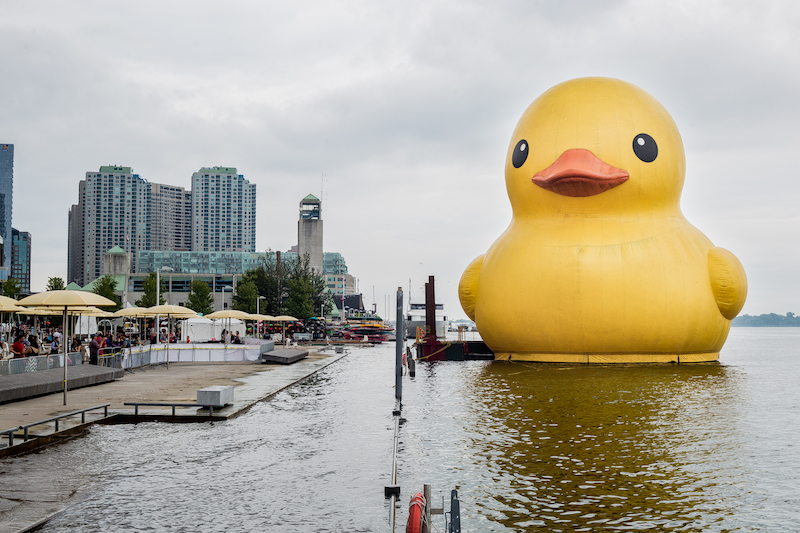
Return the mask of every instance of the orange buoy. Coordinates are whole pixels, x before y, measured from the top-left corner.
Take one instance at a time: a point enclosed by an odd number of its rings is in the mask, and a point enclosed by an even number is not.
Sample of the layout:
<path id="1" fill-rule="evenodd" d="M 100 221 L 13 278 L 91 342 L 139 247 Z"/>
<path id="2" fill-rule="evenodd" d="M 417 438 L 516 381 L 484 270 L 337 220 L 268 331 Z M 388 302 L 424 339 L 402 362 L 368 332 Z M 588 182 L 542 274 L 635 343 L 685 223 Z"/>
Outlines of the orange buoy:
<path id="1" fill-rule="evenodd" d="M 425 508 L 426 504 L 424 496 L 422 493 L 417 493 L 412 498 L 409 505 L 409 515 L 406 529 L 406 533 L 428 533 L 427 525 L 425 522 Z"/>

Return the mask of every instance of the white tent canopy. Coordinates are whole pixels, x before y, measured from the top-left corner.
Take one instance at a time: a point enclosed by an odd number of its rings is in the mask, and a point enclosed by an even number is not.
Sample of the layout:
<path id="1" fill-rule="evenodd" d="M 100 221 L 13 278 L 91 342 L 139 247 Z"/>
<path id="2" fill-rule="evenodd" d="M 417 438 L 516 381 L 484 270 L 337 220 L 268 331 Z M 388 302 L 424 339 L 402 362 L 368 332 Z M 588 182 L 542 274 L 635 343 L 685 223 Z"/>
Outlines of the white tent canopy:
<path id="1" fill-rule="evenodd" d="M 187 336 L 193 342 L 206 342 L 214 340 L 221 340 L 223 329 L 228 329 L 229 323 L 231 331 L 235 332 L 238 330 L 243 337 L 246 330 L 244 321 L 236 319 L 221 319 L 215 320 L 204 318 L 191 318 L 181 321 L 181 341 L 186 342 Z"/>

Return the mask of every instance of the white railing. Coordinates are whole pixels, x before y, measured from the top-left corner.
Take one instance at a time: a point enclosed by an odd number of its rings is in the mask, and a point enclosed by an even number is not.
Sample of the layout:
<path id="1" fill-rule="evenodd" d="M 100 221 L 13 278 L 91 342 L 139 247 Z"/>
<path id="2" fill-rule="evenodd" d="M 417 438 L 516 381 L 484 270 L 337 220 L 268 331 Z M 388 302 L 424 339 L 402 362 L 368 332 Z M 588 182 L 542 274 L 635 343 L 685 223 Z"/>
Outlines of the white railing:
<path id="1" fill-rule="evenodd" d="M 122 368 L 126 369 L 167 363 L 167 354 L 169 357 L 169 363 L 217 363 L 240 362 L 252 362 L 259 361 L 261 354 L 274 349 L 274 344 L 267 342 L 261 345 L 207 344 L 161 344 L 137 346 L 123 350 Z"/>
<path id="2" fill-rule="evenodd" d="M 63 354 L 33 356 L 4 360 L 0 361 L 0 375 L 12 375 L 45 370 L 63 367 Z M 68 366 L 72 366 L 82 363 L 80 353 L 70 352 L 68 355 Z"/>
<path id="3" fill-rule="evenodd" d="M 98 358 L 98 365 L 126 369 L 133 369 L 151 365 L 166 364 L 169 355 L 169 363 L 226 363 L 259 361 L 262 354 L 274 349 L 274 342 L 262 340 L 260 344 L 161 344 L 136 346 L 124 349 L 116 348 L 101 351 Z M 6 360 L 0 361 L 0 375 L 9 375 L 62 367 L 63 354 L 55 354 Z M 68 365 L 82 364 L 82 354 L 78 352 L 69 352 Z"/>

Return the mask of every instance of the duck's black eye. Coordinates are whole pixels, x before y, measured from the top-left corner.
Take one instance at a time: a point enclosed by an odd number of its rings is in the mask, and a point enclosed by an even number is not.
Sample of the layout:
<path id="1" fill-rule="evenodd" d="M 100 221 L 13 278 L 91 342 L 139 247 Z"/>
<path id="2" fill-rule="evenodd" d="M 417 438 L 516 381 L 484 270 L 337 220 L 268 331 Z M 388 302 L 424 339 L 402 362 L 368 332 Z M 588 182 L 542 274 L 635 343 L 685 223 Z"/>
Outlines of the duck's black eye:
<path id="1" fill-rule="evenodd" d="M 649 134 L 641 133 L 634 137 L 633 142 L 633 150 L 637 157 L 641 160 L 648 163 L 654 161 L 658 154 L 658 148 L 654 139 Z"/>
<path id="2" fill-rule="evenodd" d="M 526 140 L 520 140 L 516 145 L 513 152 L 512 157 L 512 163 L 515 168 L 519 168 L 523 165 L 526 160 L 528 156 L 529 148 L 528 144 Z"/>

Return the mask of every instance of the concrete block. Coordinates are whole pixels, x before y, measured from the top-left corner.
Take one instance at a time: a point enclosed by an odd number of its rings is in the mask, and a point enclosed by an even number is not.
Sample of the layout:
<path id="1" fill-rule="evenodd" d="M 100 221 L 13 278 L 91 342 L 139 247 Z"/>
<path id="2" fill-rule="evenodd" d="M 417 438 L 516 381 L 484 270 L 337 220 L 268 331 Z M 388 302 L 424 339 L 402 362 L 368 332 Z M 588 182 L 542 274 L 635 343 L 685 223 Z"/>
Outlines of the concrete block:
<path id="1" fill-rule="evenodd" d="M 205 406 L 222 407 L 234 402 L 234 386 L 211 386 L 197 391 L 197 404 Z"/>

